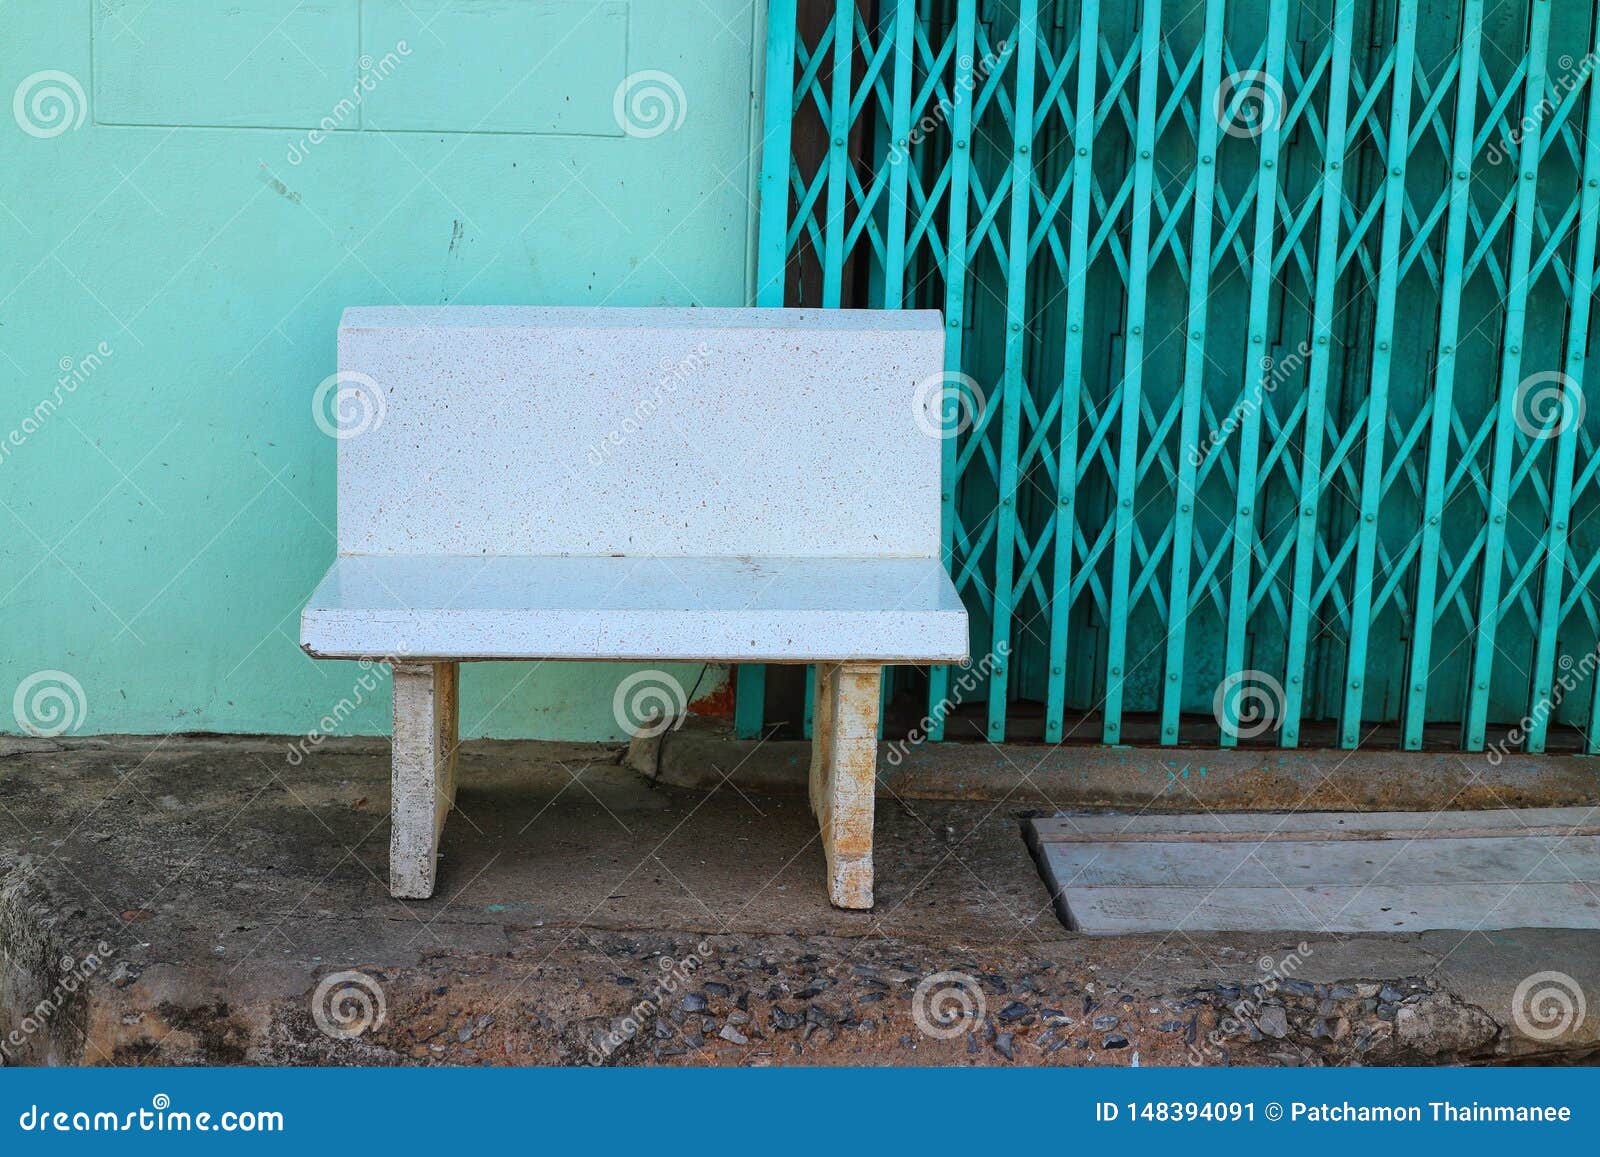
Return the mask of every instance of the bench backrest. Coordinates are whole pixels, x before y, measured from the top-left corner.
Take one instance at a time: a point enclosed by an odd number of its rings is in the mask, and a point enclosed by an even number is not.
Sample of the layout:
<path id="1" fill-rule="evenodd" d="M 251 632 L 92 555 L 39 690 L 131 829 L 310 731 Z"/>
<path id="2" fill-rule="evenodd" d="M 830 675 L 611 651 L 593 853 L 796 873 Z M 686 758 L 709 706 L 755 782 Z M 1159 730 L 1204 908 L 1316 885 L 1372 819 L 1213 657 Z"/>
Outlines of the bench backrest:
<path id="1" fill-rule="evenodd" d="M 347 309 L 339 333 L 338 543 L 341 554 L 935 556 L 940 550 L 940 445 L 935 428 L 917 412 L 943 369 L 943 335 L 938 313 L 751 309 L 451 307 Z"/>

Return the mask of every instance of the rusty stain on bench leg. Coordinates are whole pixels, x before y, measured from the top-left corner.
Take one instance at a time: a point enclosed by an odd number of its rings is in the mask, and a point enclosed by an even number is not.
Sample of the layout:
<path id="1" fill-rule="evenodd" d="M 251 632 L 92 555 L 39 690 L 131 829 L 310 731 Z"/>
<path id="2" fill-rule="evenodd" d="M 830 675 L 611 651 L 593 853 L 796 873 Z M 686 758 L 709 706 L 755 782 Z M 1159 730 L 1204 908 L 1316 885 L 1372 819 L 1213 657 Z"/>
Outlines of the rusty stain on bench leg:
<path id="1" fill-rule="evenodd" d="M 865 910 L 873 906 L 873 832 L 878 713 L 881 668 L 877 664 L 821 663 L 816 665 L 817 690 L 810 786 L 811 804 L 819 822 L 827 866 L 830 899 L 836 907 Z"/>
<path id="2" fill-rule="evenodd" d="M 439 837 L 455 797 L 458 702 L 458 666 L 454 663 L 392 663 L 393 683 L 392 798 L 391 826 L 390 891 L 396 898 L 427 899 L 434 893 Z"/>

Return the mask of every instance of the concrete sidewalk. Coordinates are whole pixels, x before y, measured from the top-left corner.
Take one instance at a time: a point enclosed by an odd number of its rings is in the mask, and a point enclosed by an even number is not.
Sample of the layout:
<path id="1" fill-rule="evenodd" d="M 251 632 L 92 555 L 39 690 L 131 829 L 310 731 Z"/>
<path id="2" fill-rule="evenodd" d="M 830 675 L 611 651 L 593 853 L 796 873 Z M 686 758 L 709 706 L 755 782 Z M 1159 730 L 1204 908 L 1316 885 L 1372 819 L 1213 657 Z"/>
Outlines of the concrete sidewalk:
<path id="1" fill-rule="evenodd" d="M 877 909 L 851 914 L 827 905 L 815 826 L 803 797 L 756 793 L 724 762 L 710 792 L 650 781 L 622 763 L 620 747 L 519 743 L 467 744 L 435 900 L 401 903 L 386 894 L 388 772 L 386 740 L 329 741 L 302 758 L 285 739 L 0 740 L 0 1046 L 7 1063 L 667 1064 L 1334 1064 L 1580 1061 L 1600 1054 L 1600 934 L 1563 931 L 1339 937 L 1312 933 L 1084 938 L 1061 928 L 1019 832 L 1019 799 L 879 800 Z M 1145 803 L 1170 809 L 1207 806 L 1188 781 L 1152 770 Z M 1552 1032 L 1546 990 L 1571 983 L 1570 1000 L 1596 1005 Z M 1514 801 L 1575 803 L 1570 769 L 1558 789 Z M 1070 807 L 1070 783 L 1044 782 L 1038 791 Z"/>

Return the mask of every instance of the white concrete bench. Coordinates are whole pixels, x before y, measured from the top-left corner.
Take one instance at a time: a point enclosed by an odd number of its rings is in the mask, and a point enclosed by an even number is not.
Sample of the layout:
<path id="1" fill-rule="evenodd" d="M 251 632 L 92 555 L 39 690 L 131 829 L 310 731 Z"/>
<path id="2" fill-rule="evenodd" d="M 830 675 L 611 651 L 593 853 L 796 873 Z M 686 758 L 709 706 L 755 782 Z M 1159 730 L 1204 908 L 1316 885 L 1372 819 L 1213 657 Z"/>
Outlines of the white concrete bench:
<path id="1" fill-rule="evenodd" d="M 818 674 L 811 798 L 821 829 L 832 902 L 852 909 L 872 906 L 872 828 L 880 665 L 963 661 L 969 646 L 965 612 L 940 560 L 940 444 L 916 409 L 943 368 L 943 334 L 937 313 L 730 309 L 350 308 L 339 330 L 339 370 L 355 422 L 337 444 L 337 559 L 303 611 L 301 644 L 314 657 L 378 659 L 393 666 L 394 715 L 391 892 L 419 899 L 433 894 L 440 833 L 455 796 L 459 661 L 519 659 L 815 663 Z"/>

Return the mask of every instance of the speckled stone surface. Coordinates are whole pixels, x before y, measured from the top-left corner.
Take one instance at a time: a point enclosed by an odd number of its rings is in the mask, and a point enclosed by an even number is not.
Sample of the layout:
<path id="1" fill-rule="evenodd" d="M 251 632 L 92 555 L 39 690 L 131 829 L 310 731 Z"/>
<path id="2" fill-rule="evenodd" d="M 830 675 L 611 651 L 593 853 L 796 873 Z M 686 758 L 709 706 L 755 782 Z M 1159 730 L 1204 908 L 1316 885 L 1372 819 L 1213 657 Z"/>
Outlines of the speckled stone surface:
<path id="1" fill-rule="evenodd" d="M 383 399 L 368 427 L 338 446 L 338 541 L 341 554 L 935 556 L 939 550 L 940 441 L 919 428 L 913 408 L 918 384 L 942 371 L 943 339 L 938 313 L 877 311 L 438 307 L 348 309 L 339 332 L 339 372 L 366 378 Z"/>
<path id="2" fill-rule="evenodd" d="M 937 312 L 432 307 L 347 309 L 339 335 L 340 371 L 362 413 L 338 445 L 338 560 L 313 596 L 302 619 L 302 644 L 317 655 L 419 658 L 498 658 L 957 661 L 967 656 L 967 615 L 939 559 L 940 442 L 918 421 L 918 385 L 940 376 L 944 341 Z"/>
<path id="3" fill-rule="evenodd" d="M 880 559 L 345 556 L 339 559 L 312 597 L 302 622 L 302 642 L 313 654 L 329 657 L 635 659 L 644 661 L 674 659 L 805 661 L 824 659 L 958 661 L 967 655 L 966 613 L 938 559 Z"/>

